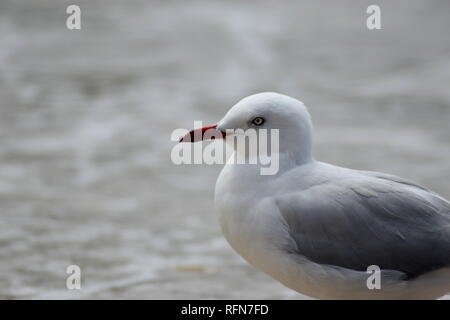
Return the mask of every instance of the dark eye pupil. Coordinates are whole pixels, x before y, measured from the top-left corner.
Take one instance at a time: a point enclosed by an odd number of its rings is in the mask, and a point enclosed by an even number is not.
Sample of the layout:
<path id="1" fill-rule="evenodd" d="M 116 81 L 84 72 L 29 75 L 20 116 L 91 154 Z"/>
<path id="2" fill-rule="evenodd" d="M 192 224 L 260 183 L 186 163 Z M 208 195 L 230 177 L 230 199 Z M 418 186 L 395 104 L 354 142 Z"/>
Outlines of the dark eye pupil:
<path id="1" fill-rule="evenodd" d="M 264 123 L 264 119 L 260 117 L 256 118 L 253 120 L 253 122 L 256 126 L 257 125 L 262 125 Z"/>

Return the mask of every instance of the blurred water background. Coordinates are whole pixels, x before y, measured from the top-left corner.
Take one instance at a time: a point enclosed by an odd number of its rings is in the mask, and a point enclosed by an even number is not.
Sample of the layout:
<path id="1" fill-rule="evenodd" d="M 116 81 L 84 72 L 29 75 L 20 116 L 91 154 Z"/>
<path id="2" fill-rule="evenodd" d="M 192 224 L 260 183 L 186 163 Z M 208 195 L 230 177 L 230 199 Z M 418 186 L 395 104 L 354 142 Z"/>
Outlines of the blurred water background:
<path id="1" fill-rule="evenodd" d="M 0 298 L 99 299 L 219 298 L 230 299 L 252 298 L 289 299 L 303 298 L 248 265 L 230 249 L 221 234 L 213 212 L 213 187 L 221 166 L 191 165 L 176 166 L 170 161 L 171 133 L 175 128 L 191 128 L 195 119 L 214 124 L 240 98 L 261 91 L 278 91 L 301 99 L 309 108 L 315 124 L 315 152 L 318 159 L 349 167 L 387 172 L 415 180 L 450 198 L 450 37 L 449 1 L 374 1 L 382 7 L 382 30 L 370 31 L 366 28 L 366 9 L 373 1 L 277 1 L 117 1 L 0 0 Z M 82 273 L 82 290 L 66 290 L 66 267 L 72 264 L 80 265 Z M 82 9 L 82 30 L 66 29 L 66 6 L 77 3 Z"/>

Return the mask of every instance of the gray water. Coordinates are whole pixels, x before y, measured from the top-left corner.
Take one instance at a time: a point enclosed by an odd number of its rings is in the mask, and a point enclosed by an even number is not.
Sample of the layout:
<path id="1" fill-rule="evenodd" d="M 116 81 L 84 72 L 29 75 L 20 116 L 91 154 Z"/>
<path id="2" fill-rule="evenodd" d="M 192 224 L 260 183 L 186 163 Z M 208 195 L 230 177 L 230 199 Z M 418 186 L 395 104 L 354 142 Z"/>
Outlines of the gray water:
<path id="1" fill-rule="evenodd" d="M 232 251 L 223 238 L 213 212 L 213 187 L 221 166 L 191 165 L 175 166 L 170 160 L 170 152 L 175 143 L 169 138 L 175 128 L 191 128 L 195 119 L 210 124 L 220 119 L 227 109 L 244 96 L 261 91 L 278 91 L 301 99 L 309 108 L 315 124 L 315 154 L 318 159 L 347 167 L 388 172 L 418 181 L 450 199 L 450 37 L 449 1 L 376 1 L 382 8 L 382 30 L 369 31 L 365 26 L 367 1 L 308 1 L 120 1 L 116 0 L 76 1 L 82 11 L 82 29 L 70 31 L 65 27 L 67 1 L 49 0 L 0 0 L 0 298 L 99 299 L 219 298 L 230 299 L 252 298 L 289 299 L 303 298 L 248 265 Z M 72 264 L 80 265 L 82 273 L 82 290 L 66 290 L 66 267 Z"/>

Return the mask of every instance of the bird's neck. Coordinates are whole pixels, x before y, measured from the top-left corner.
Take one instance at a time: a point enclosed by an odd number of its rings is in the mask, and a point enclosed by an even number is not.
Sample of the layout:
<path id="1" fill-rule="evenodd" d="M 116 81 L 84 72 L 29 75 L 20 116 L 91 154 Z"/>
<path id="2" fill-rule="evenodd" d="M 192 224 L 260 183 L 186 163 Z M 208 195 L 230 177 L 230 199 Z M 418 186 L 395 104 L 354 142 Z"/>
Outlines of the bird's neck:
<path id="1" fill-rule="evenodd" d="M 237 162 L 238 154 L 234 152 L 223 169 L 223 174 L 228 176 L 227 180 L 232 178 L 234 186 L 251 184 L 255 186 L 259 184 L 266 184 L 272 180 L 276 179 L 287 172 L 300 166 L 306 165 L 315 161 L 311 155 L 298 154 L 290 152 L 280 152 L 271 154 L 264 159 L 256 159 L 248 157 L 245 157 L 241 163 Z"/>

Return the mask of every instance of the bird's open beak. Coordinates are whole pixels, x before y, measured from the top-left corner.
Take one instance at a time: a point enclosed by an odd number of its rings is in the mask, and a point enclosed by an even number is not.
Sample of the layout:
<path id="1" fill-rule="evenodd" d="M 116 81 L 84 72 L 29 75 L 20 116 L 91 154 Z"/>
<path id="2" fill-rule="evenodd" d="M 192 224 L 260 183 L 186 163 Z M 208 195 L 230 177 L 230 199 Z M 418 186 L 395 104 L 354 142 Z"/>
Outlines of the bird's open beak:
<path id="1" fill-rule="evenodd" d="M 193 143 L 194 142 L 218 139 L 224 139 L 226 135 L 226 133 L 217 129 L 217 124 L 213 124 L 215 125 L 208 126 L 201 128 L 193 130 L 192 130 L 179 140 L 180 144 L 182 142 L 189 142 Z"/>

